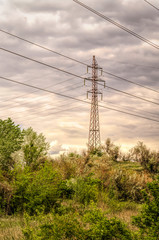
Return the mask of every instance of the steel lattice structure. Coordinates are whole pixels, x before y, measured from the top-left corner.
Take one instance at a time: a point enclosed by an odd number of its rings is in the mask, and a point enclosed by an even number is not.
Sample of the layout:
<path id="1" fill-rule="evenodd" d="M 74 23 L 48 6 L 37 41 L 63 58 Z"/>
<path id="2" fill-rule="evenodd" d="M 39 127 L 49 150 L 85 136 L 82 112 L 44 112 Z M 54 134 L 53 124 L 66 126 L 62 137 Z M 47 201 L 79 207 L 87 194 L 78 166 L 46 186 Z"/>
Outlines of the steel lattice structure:
<path id="1" fill-rule="evenodd" d="M 105 83 L 104 81 L 99 79 L 98 76 L 98 71 L 101 70 L 102 70 L 98 65 L 97 61 L 96 60 L 94 55 L 93 57 L 92 66 L 87 66 L 92 68 L 92 78 L 88 80 L 92 80 L 92 90 L 87 92 L 87 94 L 90 93 L 92 94 L 91 100 L 91 104 L 90 121 L 89 129 L 88 146 L 89 150 L 91 149 L 95 149 L 99 147 L 100 147 L 100 129 L 99 118 L 98 99 L 98 95 L 101 94 L 102 94 L 98 89 L 98 82 L 101 81 Z"/>

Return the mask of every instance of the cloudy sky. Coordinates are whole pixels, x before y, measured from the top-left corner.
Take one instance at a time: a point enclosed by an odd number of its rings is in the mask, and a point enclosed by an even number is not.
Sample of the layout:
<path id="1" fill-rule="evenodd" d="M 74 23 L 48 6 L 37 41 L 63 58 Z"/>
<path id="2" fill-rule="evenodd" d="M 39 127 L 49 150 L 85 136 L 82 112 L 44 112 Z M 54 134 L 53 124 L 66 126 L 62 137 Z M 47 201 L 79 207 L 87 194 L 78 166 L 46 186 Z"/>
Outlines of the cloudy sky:
<path id="1" fill-rule="evenodd" d="M 99 65 L 106 71 L 121 77 L 159 91 L 159 81 L 158 77 L 159 69 L 159 50 L 154 48 L 90 12 L 71 0 L 0 0 L 0 29 L 14 34 L 90 65 L 92 61 L 92 56 L 95 55 Z M 86 147 L 88 136 L 90 109 L 90 104 L 83 103 L 63 97 L 19 85 L 0 79 L 0 113 L 1 119 L 12 118 L 15 123 L 26 129 L 31 126 L 36 131 L 44 134 L 51 145 L 51 153 L 55 154 L 67 150 L 82 149 Z M 86 92 L 91 89 L 91 83 L 87 82 L 85 87 L 82 79 L 69 75 L 0 50 L 0 76 L 26 83 L 77 98 L 91 102 L 87 97 Z M 82 0 L 84 4 L 88 5 L 108 17 L 116 21 L 142 36 L 159 45 L 159 12 L 143 0 Z M 134 145 L 139 141 L 143 141 L 151 148 L 158 149 L 159 131 L 159 123 L 99 107 L 101 138 L 103 143 L 108 136 L 117 144 L 121 146 L 124 150 Z M 88 74 L 85 66 L 57 55 L 8 35 L 0 31 L 0 47 L 10 50 L 45 63 L 81 76 L 91 77 L 91 70 Z M 103 94 L 103 100 L 98 103 L 103 106 L 112 108 L 154 119 L 159 121 L 159 105 L 133 98 L 108 88 L 99 87 Z M 110 76 L 105 72 L 101 78 L 106 81 L 106 85 L 147 99 L 159 104 L 159 93 L 154 92 Z M 159 1 L 151 0 L 152 4 L 159 8 Z"/>

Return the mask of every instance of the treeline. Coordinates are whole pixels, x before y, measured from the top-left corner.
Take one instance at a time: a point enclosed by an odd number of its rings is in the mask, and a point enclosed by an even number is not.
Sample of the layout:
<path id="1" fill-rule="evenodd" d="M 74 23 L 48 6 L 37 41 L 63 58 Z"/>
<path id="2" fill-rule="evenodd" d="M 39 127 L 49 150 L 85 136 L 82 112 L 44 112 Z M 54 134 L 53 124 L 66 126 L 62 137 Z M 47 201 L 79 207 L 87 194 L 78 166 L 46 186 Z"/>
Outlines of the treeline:
<path id="1" fill-rule="evenodd" d="M 55 159 L 51 159 L 48 155 L 49 145 L 42 134 L 38 134 L 31 128 L 23 130 L 10 119 L 5 120 L 0 120 L 0 213 L 2 218 L 5 215 L 11 216 L 12 215 L 23 216 L 24 222 L 22 226 L 23 239 L 29 240 L 61 239 L 98 240 L 108 239 L 153 240 L 159 239 L 159 179 L 158 175 L 159 169 L 159 152 L 149 150 L 144 144 L 140 142 L 126 155 L 122 154 L 119 147 L 113 144 L 110 139 L 107 139 L 105 145 L 100 149 L 96 149 L 89 152 L 84 152 L 80 155 L 76 153 L 70 153 L 67 155 L 62 155 Z M 133 217 L 129 226 L 118 218 L 114 217 L 114 214 L 123 210 L 130 210 L 135 211 L 138 207 L 142 205 L 142 209 L 138 216 Z"/>

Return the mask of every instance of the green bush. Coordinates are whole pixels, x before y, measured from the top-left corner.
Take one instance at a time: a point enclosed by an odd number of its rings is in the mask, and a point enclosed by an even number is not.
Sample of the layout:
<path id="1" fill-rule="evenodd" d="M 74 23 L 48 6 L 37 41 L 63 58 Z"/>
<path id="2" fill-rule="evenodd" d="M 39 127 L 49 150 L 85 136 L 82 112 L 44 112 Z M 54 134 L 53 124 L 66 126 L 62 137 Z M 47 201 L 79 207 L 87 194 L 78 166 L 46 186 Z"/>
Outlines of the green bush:
<path id="1" fill-rule="evenodd" d="M 94 179 L 93 177 L 89 176 L 85 177 L 80 177 L 76 179 L 71 179 L 67 182 L 67 186 L 69 186 L 71 190 L 72 189 L 74 193 L 73 195 L 74 199 L 80 203 L 85 204 L 89 204 L 91 200 L 95 202 L 97 201 L 98 196 L 99 192 L 100 180 L 98 179 Z"/>
<path id="2" fill-rule="evenodd" d="M 62 215 L 62 216 L 57 214 L 51 213 L 53 214 L 45 215 L 41 215 L 35 218 L 31 218 L 28 216 L 26 216 L 25 227 L 23 230 L 24 238 L 26 240 L 46 240 L 44 239 L 51 240 L 63 240 L 61 239 L 67 240 L 76 239 L 81 240 L 86 239 L 85 236 L 85 231 L 83 227 L 83 225 L 79 220 L 78 214 L 71 213 Z"/>
<path id="3" fill-rule="evenodd" d="M 128 173 L 124 170 L 117 170 L 114 174 L 114 176 L 112 177 L 110 186 L 108 186 L 109 190 L 109 193 L 110 197 L 114 197 L 118 199 L 123 201 L 132 200 L 138 202 L 142 201 L 143 200 L 143 196 L 142 191 L 146 186 L 144 180 L 135 173 L 133 174 Z"/>
<path id="4" fill-rule="evenodd" d="M 5 213 L 9 214 L 10 212 L 10 203 L 13 192 L 13 190 L 11 186 L 8 182 L 0 182 L 0 213 Z"/>
<path id="5" fill-rule="evenodd" d="M 105 152 L 110 158 L 111 160 L 116 161 L 117 161 L 120 156 L 120 147 L 115 145 L 111 140 L 110 138 L 107 138 L 105 142 L 105 146 L 103 146 L 103 148 Z"/>
<path id="6" fill-rule="evenodd" d="M 25 240 L 46 240 L 44 239 L 51 240 L 92 240 L 119 240 L 117 239 L 124 240 L 132 240 L 133 238 L 131 233 L 127 228 L 121 221 L 114 218 L 109 220 L 100 209 L 96 209 L 96 207 L 92 207 L 85 212 L 83 216 L 77 212 L 73 213 L 71 212 L 63 215 L 59 215 L 54 213 L 46 216 L 41 215 L 33 219 L 27 219 L 25 229 L 23 229 Z"/>
<path id="7" fill-rule="evenodd" d="M 22 212 L 26 211 L 27 212 L 31 215 L 36 213 L 37 210 L 39 210 L 43 209 L 45 213 L 49 212 L 52 208 L 53 207 L 57 205 L 61 194 L 60 186 L 62 182 L 61 175 L 53 169 L 51 164 L 47 163 L 39 170 L 34 172 L 30 171 L 30 168 L 27 168 L 23 171 L 18 173 L 16 177 L 15 176 L 14 188 L 14 192 L 11 203 L 12 207 L 12 212 Z"/>
<path id="8" fill-rule="evenodd" d="M 108 240 L 106 239 L 112 240 L 116 239 L 125 240 L 129 240 L 133 239 L 131 232 L 128 229 L 125 224 L 124 224 L 119 220 L 115 218 L 109 219 L 108 219 L 100 209 L 94 208 L 90 210 L 84 215 L 84 219 L 87 224 L 89 224 L 89 228 L 87 231 L 87 238 L 85 239 L 96 240 Z"/>
<path id="9" fill-rule="evenodd" d="M 159 152 L 153 151 L 147 148 L 147 146 L 142 143 L 144 142 L 138 142 L 138 143 L 135 147 L 130 150 L 132 158 L 133 158 L 141 164 L 145 170 L 146 170 L 150 173 L 159 173 Z"/>
<path id="10" fill-rule="evenodd" d="M 142 239 L 157 240 L 159 239 L 159 176 L 156 180 L 148 184 L 148 190 L 144 192 L 145 198 L 145 205 L 144 205 L 140 215 L 136 217 L 134 217 L 133 223 L 140 229 L 141 237 Z"/>

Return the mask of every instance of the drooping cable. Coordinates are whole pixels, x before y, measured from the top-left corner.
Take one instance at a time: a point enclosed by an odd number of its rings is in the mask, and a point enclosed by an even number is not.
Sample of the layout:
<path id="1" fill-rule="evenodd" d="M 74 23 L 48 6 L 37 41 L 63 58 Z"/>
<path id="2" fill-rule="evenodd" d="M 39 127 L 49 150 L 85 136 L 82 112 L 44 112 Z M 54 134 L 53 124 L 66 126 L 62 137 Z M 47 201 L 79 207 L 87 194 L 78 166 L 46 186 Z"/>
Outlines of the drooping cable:
<path id="1" fill-rule="evenodd" d="M 146 0 L 144 0 L 144 1 L 154 8 L 159 11 L 159 8 L 158 8 L 154 5 L 148 1 Z"/>
<path id="2" fill-rule="evenodd" d="M 45 63 L 39 61 L 31 58 L 9 50 L 8 49 L 0 48 L 0 50 L 2 50 L 17 56 L 37 63 L 45 66 L 56 70 L 78 78 L 85 80 L 86 78 L 84 78 L 78 75 L 67 71 L 56 67 Z M 140 97 L 137 96 L 123 91 L 107 86 L 108 87 L 111 89 L 115 90 L 116 91 L 121 92 L 127 95 L 132 96 L 141 100 L 155 104 L 159 105 L 159 103 L 154 102 L 144 98 Z M 91 80 L 87 78 L 87 80 L 90 81 L 91 81 Z"/>
<path id="3" fill-rule="evenodd" d="M 8 32 L 4 30 L 0 29 L 0 31 L 4 33 L 9 35 L 26 42 L 36 46 L 40 48 L 44 49 L 48 51 L 56 54 L 70 60 L 83 65 L 86 66 L 88 66 L 88 64 L 78 60 L 74 58 L 72 58 L 63 54 L 60 53 L 49 48 L 33 42 L 33 41 L 28 40 L 14 34 Z M 109 75 L 122 80 L 130 83 L 134 85 L 135 85 L 139 86 L 148 90 L 155 91 L 153 92 L 159 93 L 159 91 L 156 90 L 151 88 L 138 83 L 136 83 L 125 78 L 123 78 L 114 74 L 104 70 L 103 72 Z M 153 68 L 152 65 L 151 67 Z"/>
<path id="4" fill-rule="evenodd" d="M 65 98 L 74 100 L 80 102 L 86 103 L 90 105 L 91 105 L 91 103 L 81 99 L 77 98 L 67 95 L 45 89 L 41 88 L 42 87 L 35 86 L 28 84 L 16 81 L 17 80 L 7 79 L 9 78 L 0 77 L 1 79 L 12 82 L 17 84 L 27 86 L 25 87 L 33 88 L 43 91 L 54 94 L 58 96 L 64 97 Z M 159 120 L 154 119 L 142 116 L 136 114 L 130 113 L 120 110 L 113 108 L 108 107 L 101 105 L 99 105 L 99 107 L 104 108 L 110 110 L 111 110 L 122 113 L 136 117 L 137 117 L 148 120 L 159 123 Z"/>
<path id="5" fill-rule="evenodd" d="M 147 39 L 143 37 L 129 29 L 115 21 L 109 18 L 90 7 L 77 0 L 72 0 L 83 7 L 97 15 L 102 18 L 116 26 L 121 29 L 132 35 L 137 38 L 150 45 L 158 50 L 159 50 L 159 45 L 158 45 Z"/>

